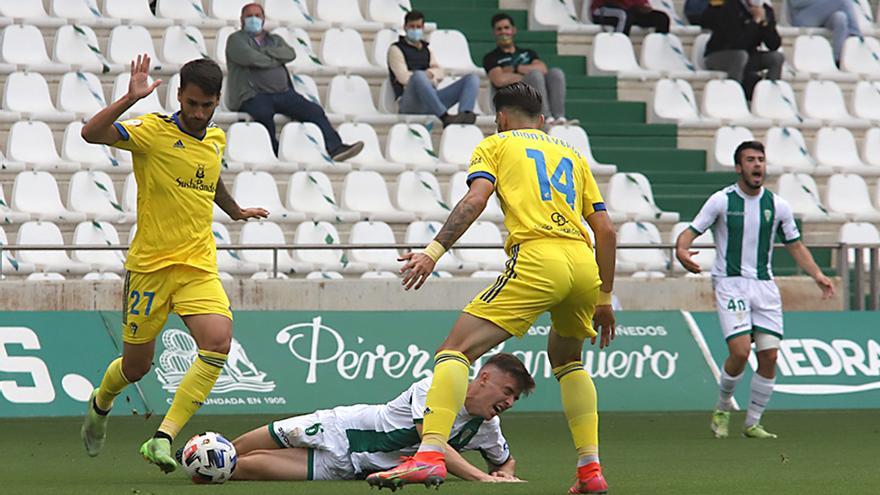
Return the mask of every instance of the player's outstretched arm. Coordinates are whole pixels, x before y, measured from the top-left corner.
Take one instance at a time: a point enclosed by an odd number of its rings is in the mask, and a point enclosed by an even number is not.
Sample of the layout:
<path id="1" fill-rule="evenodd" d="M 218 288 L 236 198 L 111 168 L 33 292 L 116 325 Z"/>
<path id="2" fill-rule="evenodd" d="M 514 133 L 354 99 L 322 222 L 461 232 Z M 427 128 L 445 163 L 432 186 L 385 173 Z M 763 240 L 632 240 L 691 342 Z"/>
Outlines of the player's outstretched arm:
<path id="1" fill-rule="evenodd" d="M 676 257 L 683 267 L 688 271 L 697 274 L 702 272 L 701 267 L 697 263 L 693 261 L 692 256 L 696 255 L 699 251 L 692 251 L 690 248 L 697 235 L 691 228 L 687 228 L 680 233 L 676 241 Z"/>
<path id="2" fill-rule="evenodd" d="M 226 188 L 221 178 L 218 178 L 214 201 L 232 220 L 246 220 L 250 218 L 268 218 L 269 212 L 262 208 L 241 208 L 232 197 Z"/>
<path id="3" fill-rule="evenodd" d="M 831 298 L 834 294 L 834 289 L 833 284 L 829 278 L 824 275 L 812 256 L 809 250 L 802 241 L 799 240 L 786 245 L 787 249 L 797 263 L 806 273 L 812 277 L 822 292 L 822 298 L 825 299 Z"/>
<path id="4" fill-rule="evenodd" d="M 139 100 L 150 94 L 162 81 L 157 79 L 151 85 L 148 81 L 149 70 L 151 61 L 148 55 L 144 54 L 138 56 L 136 60 L 131 62 L 129 87 L 127 93 L 118 100 L 112 103 L 93 116 L 82 128 L 81 135 L 85 141 L 90 143 L 111 145 L 119 141 L 121 137 L 118 130 L 113 125 L 120 116 Z"/>

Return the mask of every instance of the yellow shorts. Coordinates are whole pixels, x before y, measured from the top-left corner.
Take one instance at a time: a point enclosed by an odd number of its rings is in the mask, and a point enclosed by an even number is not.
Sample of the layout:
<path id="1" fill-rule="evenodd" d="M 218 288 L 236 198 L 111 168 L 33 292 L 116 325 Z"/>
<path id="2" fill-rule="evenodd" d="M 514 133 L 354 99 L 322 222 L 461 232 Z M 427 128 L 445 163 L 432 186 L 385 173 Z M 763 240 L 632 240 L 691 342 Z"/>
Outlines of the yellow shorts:
<path id="1" fill-rule="evenodd" d="M 141 344 L 153 341 L 163 329 L 170 312 L 174 312 L 181 316 L 200 314 L 219 314 L 232 319 L 230 304 L 217 273 L 212 273 L 186 265 L 171 265 L 150 273 L 127 272 L 125 277 L 122 332 L 124 343 Z"/>
<path id="2" fill-rule="evenodd" d="M 583 242 L 561 239 L 541 239 L 528 241 L 513 246 L 503 274 L 489 287 L 480 293 L 465 307 L 464 312 L 491 321 L 515 336 L 522 337 L 538 317 L 546 311 L 550 311 L 553 328 L 560 336 L 586 339 L 597 335 L 591 324 L 601 283 L 593 251 Z"/>

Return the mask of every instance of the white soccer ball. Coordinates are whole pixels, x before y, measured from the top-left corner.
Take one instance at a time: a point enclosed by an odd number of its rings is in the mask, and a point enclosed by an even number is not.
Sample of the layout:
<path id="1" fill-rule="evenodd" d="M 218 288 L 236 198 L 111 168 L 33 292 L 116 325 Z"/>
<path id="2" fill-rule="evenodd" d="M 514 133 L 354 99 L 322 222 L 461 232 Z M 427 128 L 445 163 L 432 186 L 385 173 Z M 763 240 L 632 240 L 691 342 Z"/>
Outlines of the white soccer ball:
<path id="1" fill-rule="evenodd" d="M 231 477 L 236 466 L 237 458 L 236 451 L 232 443 L 220 434 L 213 432 L 206 432 L 193 437 L 188 441 L 180 452 L 178 460 L 193 481 L 200 484 L 223 483 Z"/>

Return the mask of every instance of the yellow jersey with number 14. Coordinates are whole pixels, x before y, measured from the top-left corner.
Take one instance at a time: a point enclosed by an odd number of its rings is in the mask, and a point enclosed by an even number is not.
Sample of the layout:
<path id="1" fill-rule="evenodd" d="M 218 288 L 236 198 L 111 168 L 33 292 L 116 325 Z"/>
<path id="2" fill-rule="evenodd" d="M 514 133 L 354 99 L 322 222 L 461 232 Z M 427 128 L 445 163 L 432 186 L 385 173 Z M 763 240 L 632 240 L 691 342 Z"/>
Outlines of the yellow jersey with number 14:
<path id="1" fill-rule="evenodd" d="M 177 113 L 169 116 L 156 113 L 114 123 L 121 139 L 112 146 L 132 152 L 132 159 L 137 188 L 137 230 L 127 257 L 126 269 L 134 272 L 149 273 L 174 264 L 187 265 L 213 273 L 217 273 L 216 248 L 212 232 L 213 204 L 226 142 L 224 131 L 212 125 L 207 128 L 204 136 L 198 137 L 189 134 L 180 127 Z"/>
<path id="2" fill-rule="evenodd" d="M 498 133 L 484 139 L 473 153 L 468 173 L 468 184 L 479 177 L 493 182 L 504 216 L 504 223 L 509 233 L 505 248 L 509 253 L 511 246 L 528 240 L 544 238 L 567 238 L 584 241 L 592 248 L 587 230 L 582 220 L 597 211 L 605 211 L 605 205 L 588 165 L 582 154 L 563 140 L 552 137 L 538 129 L 523 129 Z"/>

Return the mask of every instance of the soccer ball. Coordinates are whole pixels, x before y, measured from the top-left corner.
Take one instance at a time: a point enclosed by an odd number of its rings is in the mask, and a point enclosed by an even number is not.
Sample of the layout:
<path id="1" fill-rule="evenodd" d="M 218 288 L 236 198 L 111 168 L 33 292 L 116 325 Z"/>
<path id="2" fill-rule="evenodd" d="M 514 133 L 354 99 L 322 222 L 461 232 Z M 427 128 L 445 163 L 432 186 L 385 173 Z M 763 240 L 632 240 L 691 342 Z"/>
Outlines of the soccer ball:
<path id="1" fill-rule="evenodd" d="M 192 437 L 178 453 L 178 460 L 193 481 L 199 484 L 222 483 L 228 480 L 232 475 L 236 466 L 237 458 L 236 451 L 232 443 L 220 434 L 212 432 L 205 432 Z"/>

